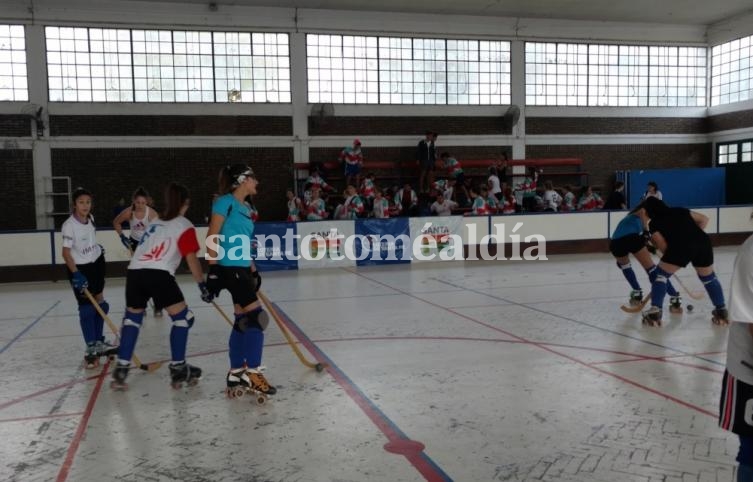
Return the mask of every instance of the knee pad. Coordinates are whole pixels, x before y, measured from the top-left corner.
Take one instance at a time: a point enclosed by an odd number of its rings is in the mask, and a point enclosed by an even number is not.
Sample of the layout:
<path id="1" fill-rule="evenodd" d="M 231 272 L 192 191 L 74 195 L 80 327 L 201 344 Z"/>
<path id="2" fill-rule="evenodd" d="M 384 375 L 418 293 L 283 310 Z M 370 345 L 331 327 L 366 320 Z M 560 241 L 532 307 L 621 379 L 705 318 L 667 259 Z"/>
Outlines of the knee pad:
<path id="1" fill-rule="evenodd" d="M 702 282 L 705 286 L 706 285 L 713 282 L 717 279 L 714 271 L 709 275 L 703 276 L 699 276 L 699 278 Z"/>
<path id="2" fill-rule="evenodd" d="M 625 265 L 619 263 L 619 261 L 616 262 L 616 263 L 619 269 L 620 268 L 622 270 L 626 270 L 631 268 L 631 264 L 629 260 Z"/>
<path id="3" fill-rule="evenodd" d="M 144 316 L 144 312 L 136 313 L 130 312 L 126 310 L 122 323 L 124 327 L 128 326 L 132 326 L 139 330 L 142 325 Z"/>
<path id="4" fill-rule="evenodd" d="M 184 327 L 190 329 L 193 325 L 195 320 L 193 312 L 186 307 L 180 312 L 174 315 L 170 315 L 174 327 Z"/>
<path id="5" fill-rule="evenodd" d="M 657 267 L 654 273 L 655 273 L 655 278 L 654 282 L 661 283 L 667 283 L 668 279 L 670 278 L 672 274 L 667 272 L 660 267 Z"/>
<path id="6" fill-rule="evenodd" d="M 239 332 L 244 333 L 251 329 L 255 329 L 261 331 L 265 330 L 269 323 L 269 317 L 267 313 L 260 308 L 259 308 L 250 312 L 237 315 L 233 328 Z"/>
<path id="7" fill-rule="evenodd" d="M 103 301 L 99 303 L 99 305 L 100 307 L 105 314 L 109 314 L 110 306 L 108 302 L 107 301 Z"/>

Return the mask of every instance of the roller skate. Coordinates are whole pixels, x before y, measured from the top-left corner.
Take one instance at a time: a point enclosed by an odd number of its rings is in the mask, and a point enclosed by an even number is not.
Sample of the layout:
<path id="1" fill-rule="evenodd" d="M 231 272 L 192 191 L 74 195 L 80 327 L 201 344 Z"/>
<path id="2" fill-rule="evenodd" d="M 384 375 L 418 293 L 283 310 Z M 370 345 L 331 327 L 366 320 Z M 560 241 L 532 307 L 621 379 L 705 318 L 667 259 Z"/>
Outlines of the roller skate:
<path id="1" fill-rule="evenodd" d="M 256 369 L 244 369 L 246 368 L 231 370 L 228 372 L 226 394 L 230 398 L 239 398 L 243 396 L 247 393 L 251 393 L 255 398 L 256 403 L 259 405 L 266 403 L 268 396 L 276 393 L 276 389 L 269 384 L 261 372 L 261 367 Z"/>
<path id="2" fill-rule="evenodd" d="M 107 357 L 110 361 L 114 360 L 117 356 L 119 347 L 110 343 L 103 339 L 95 343 L 96 350 L 99 357 Z"/>
<path id="3" fill-rule="evenodd" d="M 718 307 L 712 310 L 712 323 L 716 325 L 725 326 L 729 325 L 729 318 L 728 311 L 724 305 L 720 306 L 722 307 Z"/>
<path id="4" fill-rule="evenodd" d="M 188 386 L 193 386 L 197 384 L 200 379 L 202 374 L 202 370 L 195 366 L 188 364 L 185 361 L 178 364 L 170 364 L 169 367 L 171 378 L 171 384 L 172 388 L 177 389 L 181 388 L 184 382 Z"/>
<path id="5" fill-rule="evenodd" d="M 681 296 L 676 296 L 670 297 L 669 306 L 669 312 L 675 314 L 679 314 L 683 313 L 682 302 Z"/>
<path id="6" fill-rule="evenodd" d="M 84 358 L 85 368 L 88 369 L 93 369 L 99 367 L 99 357 L 95 342 L 87 345 Z"/>
<path id="7" fill-rule="evenodd" d="M 630 306 L 637 306 L 641 304 L 643 300 L 643 294 L 642 290 L 638 289 L 639 290 L 632 290 L 630 294 L 630 297 L 629 302 Z"/>
<path id="8" fill-rule="evenodd" d="M 128 375 L 129 369 L 129 365 L 124 365 L 119 363 L 114 370 L 112 377 L 113 379 L 110 384 L 111 389 L 118 391 L 124 391 L 128 389 L 128 385 L 125 381 Z"/>
<path id="9" fill-rule="evenodd" d="M 642 321 L 643 325 L 650 326 L 661 326 L 662 322 L 662 311 L 660 307 L 651 306 L 650 308 L 642 313 Z"/>

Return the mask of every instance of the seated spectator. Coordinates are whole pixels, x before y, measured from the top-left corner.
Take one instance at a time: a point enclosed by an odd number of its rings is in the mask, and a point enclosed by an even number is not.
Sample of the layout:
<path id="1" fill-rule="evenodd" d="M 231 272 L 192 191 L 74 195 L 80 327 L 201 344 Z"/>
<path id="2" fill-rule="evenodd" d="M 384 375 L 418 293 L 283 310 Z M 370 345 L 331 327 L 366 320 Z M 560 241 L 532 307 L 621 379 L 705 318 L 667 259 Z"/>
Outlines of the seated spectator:
<path id="1" fill-rule="evenodd" d="M 507 187 L 503 193 L 502 206 L 502 214 L 514 214 L 516 211 L 516 200 L 512 190 L 510 187 Z"/>
<path id="2" fill-rule="evenodd" d="M 661 192 L 658 187 L 657 183 L 651 180 L 647 185 L 647 190 L 642 197 L 641 200 L 642 201 L 650 197 L 655 197 L 660 200 L 663 200 L 663 196 Z"/>
<path id="3" fill-rule="evenodd" d="M 469 192 L 472 202 L 472 209 L 470 213 L 466 213 L 466 215 L 486 215 L 490 214 L 488 204 L 485 198 L 481 196 L 478 188 L 472 187 Z"/>
<path id="4" fill-rule="evenodd" d="M 562 197 L 554 189 L 551 181 L 546 181 L 544 184 L 544 189 L 545 189 L 543 197 L 544 211 L 553 212 L 557 212 L 561 203 L 562 203 Z"/>
<path id="5" fill-rule="evenodd" d="M 459 192 L 463 192 L 468 199 L 468 190 L 465 181 L 466 181 L 463 169 L 459 161 L 453 157 L 447 152 L 443 152 L 440 157 L 440 167 L 446 169 L 450 178 L 456 181 L 455 185 Z"/>
<path id="6" fill-rule="evenodd" d="M 295 195 L 292 189 L 288 189 L 286 192 L 288 213 L 287 220 L 289 222 L 295 222 L 301 220 L 301 216 L 303 212 L 303 204 L 299 198 Z"/>
<path id="7" fill-rule="evenodd" d="M 608 210 L 621 210 L 626 209 L 626 203 L 624 193 L 624 182 L 620 181 L 616 181 L 614 191 L 610 195 L 604 205 L 603 209 Z"/>
<path id="8" fill-rule="evenodd" d="M 395 193 L 394 205 L 399 208 L 399 214 L 405 216 L 413 216 L 417 215 L 417 209 L 418 199 L 416 193 L 412 189 L 410 184 L 406 183 L 403 188 Z"/>
<path id="9" fill-rule="evenodd" d="M 599 195 L 593 192 L 591 186 L 584 186 L 582 189 L 582 193 L 578 203 L 578 210 L 583 211 L 591 211 L 599 209 L 603 206 L 603 201 Z"/>
<path id="10" fill-rule="evenodd" d="M 345 220 L 352 220 L 358 218 L 364 211 L 364 206 L 362 200 L 358 195 L 356 189 L 353 185 L 348 185 L 343 194 L 344 202 L 336 208 L 334 219 Z"/>
<path id="11" fill-rule="evenodd" d="M 534 211 L 536 206 L 536 191 L 539 172 L 533 165 L 528 168 L 528 175 L 515 189 L 522 194 L 522 206 L 524 211 Z"/>
<path id="12" fill-rule="evenodd" d="M 390 204 L 388 200 L 384 197 L 381 189 L 377 187 L 375 190 L 375 194 L 373 202 L 372 214 L 374 218 L 390 218 Z"/>
<path id="13" fill-rule="evenodd" d="M 480 192 L 480 196 L 486 201 L 490 215 L 498 212 L 498 202 L 495 196 L 492 196 L 487 186 L 486 185 L 482 185 L 479 190 Z"/>
<path id="14" fill-rule="evenodd" d="M 571 212 L 576 210 L 576 197 L 573 191 L 573 187 L 567 184 L 564 188 L 564 192 L 562 196 L 563 200 L 560 206 L 560 212 Z"/>
<path id="15" fill-rule="evenodd" d="M 459 206 L 454 201 L 446 199 L 442 193 L 437 193 L 435 202 L 430 206 L 431 213 L 440 216 L 448 216 L 452 214 L 452 210 L 457 208 Z"/>
<path id="16" fill-rule="evenodd" d="M 310 221 L 314 221 L 327 219 L 328 214 L 324 200 L 320 196 L 321 189 L 315 188 L 311 190 L 311 200 L 306 209 L 306 219 Z"/>

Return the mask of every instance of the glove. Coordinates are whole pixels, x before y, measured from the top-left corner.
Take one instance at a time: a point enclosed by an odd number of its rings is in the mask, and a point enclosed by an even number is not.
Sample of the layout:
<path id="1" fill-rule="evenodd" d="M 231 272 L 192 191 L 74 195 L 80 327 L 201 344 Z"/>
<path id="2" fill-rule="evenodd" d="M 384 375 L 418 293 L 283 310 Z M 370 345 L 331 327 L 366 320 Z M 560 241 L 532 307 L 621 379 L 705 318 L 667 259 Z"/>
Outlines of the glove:
<path id="1" fill-rule="evenodd" d="M 255 292 L 258 292 L 260 288 L 262 283 L 262 279 L 258 270 L 256 271 L 252 271 L 252 277 L 254 281 L 255 288 Z"/>
<path id="2" fill-rule="evenodd" d="M 129 237 L 128 238 L 125 234 L 121 233 L 120 236 L 121 243 L 130 251 L 131 249 L 131 243 Z"/>
<path id="3" fill-rule="evenodd" d="M 211 303 L 214 298 L 214 294 L 210 293 L 207 287 L 207 283 L 201 282 L 197 284 L 201 293 L 201 300 L 207 303 Z"/>
<path id="4" fill-rule="evenodd" d="M 220 277 L 220 269 L 219 265 L 210 265 L 209 272 L 207 276 L 206 285 L 208 292 L 213 297 L 218 297 L 222 288 Z"/>
<path id="5" fill-rule="evenodd" d="M 79 293 L 83 293 L 86 288 L 88 288 L 88 281 L 85 275 L 79 271 L 75 271 L 73 275 L 71 282 L 75 290 L 79 292 Z"/>

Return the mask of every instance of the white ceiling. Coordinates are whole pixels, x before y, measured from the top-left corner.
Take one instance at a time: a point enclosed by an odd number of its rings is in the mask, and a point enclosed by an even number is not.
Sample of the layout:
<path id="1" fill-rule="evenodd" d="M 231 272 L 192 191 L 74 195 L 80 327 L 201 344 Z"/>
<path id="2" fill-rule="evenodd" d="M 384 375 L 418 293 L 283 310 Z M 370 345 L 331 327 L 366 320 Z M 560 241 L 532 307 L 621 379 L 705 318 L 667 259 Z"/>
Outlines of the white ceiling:
<path id="1" fill-rule="evenodd" d="M 540 0 L 163 0 L 178 3 L 208 4 L 213 1 L 218 4 L 221 10 L 223 5 L 283 7 L 292 8 L 395 12 L 473 15 L 488 16 L 580 20 L 701 25 L 708 25 L 746 13 L 753 12 L 753 1 L 749 0 Z M 333 28 L 345 27 L 333 23 Z"/>

